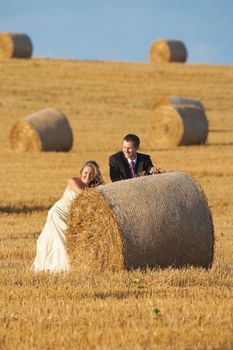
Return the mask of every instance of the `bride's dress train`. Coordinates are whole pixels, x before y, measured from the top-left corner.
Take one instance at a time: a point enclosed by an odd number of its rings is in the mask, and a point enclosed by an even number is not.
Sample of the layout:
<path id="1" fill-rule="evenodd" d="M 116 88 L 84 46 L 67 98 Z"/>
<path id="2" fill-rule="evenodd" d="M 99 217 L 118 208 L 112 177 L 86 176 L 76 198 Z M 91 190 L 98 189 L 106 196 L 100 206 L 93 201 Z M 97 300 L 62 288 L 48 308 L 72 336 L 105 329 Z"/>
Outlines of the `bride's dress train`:
<path id="1" fill-rule="evenodd" d="M 76 197 L 76 193 L 71 190 L 66 189 L 61 199 L 56 202 L 51 208 L 48 212 L 47 220 L 45 225 L 37 241 L 37 249 L 36 256 L 31 269 L 35 271 L 48 271 L 55 272 L 68 271 L 70 268 L 70 264 L 66 248 L 66 239 L 64 233 L 67 227 L 67 219 L 70 207 L 72 202 Z"/>

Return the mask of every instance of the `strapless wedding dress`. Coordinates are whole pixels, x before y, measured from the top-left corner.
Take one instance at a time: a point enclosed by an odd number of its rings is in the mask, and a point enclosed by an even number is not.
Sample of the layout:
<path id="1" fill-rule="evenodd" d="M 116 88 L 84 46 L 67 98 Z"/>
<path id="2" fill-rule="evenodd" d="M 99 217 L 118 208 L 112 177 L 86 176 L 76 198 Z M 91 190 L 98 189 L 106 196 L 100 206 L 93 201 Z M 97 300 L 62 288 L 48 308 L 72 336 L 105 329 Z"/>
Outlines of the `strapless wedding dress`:
<path id="1" fill-rule="evenodd" d="M 45 225 L 37 241 L 37 250 L 35 259 L 31 269 L 35 271 L 46 271 L 57 272 L 68 271 L 70 268 L 70 264 L 66 248 L 66 240 L 64 232 L 67 228 L 67 219 L 70 207 L 72 202 L 76 197 L 76 193 L 71 190 L 66 189 L 61 199 L 56 202 L 51 208 L 48 212 L 47 220 Z"/>

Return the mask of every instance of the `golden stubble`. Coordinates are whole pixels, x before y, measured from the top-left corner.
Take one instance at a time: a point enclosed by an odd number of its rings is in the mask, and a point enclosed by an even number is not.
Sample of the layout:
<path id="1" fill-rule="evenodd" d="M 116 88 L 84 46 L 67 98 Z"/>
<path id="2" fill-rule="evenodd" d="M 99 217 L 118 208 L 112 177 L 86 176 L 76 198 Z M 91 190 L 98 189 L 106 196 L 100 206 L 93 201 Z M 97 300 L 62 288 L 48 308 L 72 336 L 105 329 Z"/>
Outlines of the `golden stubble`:
<path id="1" fill-rule="evenodd" d="M 0 335 L 0 348 L 45 349 L 57 348 L 66 349 L 193 349 L 218 348 L 231 349 L 233 345 L 232 327 L 233 321 L 232 275 L 233 265 L 232 251 L 233 169 L 233 121 L 232 117 L 233 101 L 233 68 L 229 66 L 202 66 L 174 64 L 158 65 L 131 63 L 88 62 L 38 59 L 18 60 L 1 61 L 0 108 L 0 262 L 0 308 L 1 312 Z M 181 171 L 190 174 L 202 186 L 212 212 L 216 236 L 214 263 L 212 269 L 171 269 L 106 273 L 78 271 L 67 274 L 35 274 L 29 270 L 35 255 L 36 240 L 45 222 L 48 209 L 62 195 L 68 177 L 78 174 L 80 164 L 87 159 L 96 159 L 100 164 L 105 181 L 109 183 L 108 168 L 108 156 L 120 149 L 123 135 L 130 132 L 137 133 L 142 141 L 142 152 L 149 153 L 155 164 L 165 171 Z M 146 130 L 150 111 L 157 98 L 171 96 L 187 96 L 199 99 L 204 105 L 209 124 L 208 140 L 206 146 L 171 147 L 165 150 L 155 148 L 151 143 Z M 74 136 L 73 150 L 68 153 L 27 153 L 17 154 L 10 150 L 9 135 L 12 124 L 30 114 L 45 107 L 59 108 L 68 117 Z"/>

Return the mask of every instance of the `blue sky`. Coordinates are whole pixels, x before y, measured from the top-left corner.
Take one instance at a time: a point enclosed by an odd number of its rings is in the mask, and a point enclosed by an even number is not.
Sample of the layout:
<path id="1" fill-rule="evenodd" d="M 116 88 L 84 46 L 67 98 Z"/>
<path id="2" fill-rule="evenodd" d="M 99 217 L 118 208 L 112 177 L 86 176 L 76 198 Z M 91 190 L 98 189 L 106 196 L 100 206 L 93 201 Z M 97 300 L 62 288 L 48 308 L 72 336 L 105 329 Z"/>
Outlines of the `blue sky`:
<path id="1" fill-rule="evenodd" d="M 233 0 L 0 0 L 0 32 L 22 32 L 28 34 L 32 40 L 34 49 L 33 57 L 43 57 L 77 59 L 143 62 L 148 62 L 148 50 L 153 40 L 160 38 L 183 40 L 188 50 L 188 63 L 223 64 L 233 64 Z"/>

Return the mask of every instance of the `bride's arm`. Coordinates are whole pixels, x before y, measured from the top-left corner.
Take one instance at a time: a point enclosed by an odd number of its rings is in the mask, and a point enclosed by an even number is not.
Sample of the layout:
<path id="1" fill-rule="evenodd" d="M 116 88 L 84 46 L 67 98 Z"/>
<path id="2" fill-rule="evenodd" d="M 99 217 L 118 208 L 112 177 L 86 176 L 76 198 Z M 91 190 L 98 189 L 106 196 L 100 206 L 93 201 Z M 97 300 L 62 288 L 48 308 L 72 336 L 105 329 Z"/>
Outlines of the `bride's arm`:
<path id="1" fill-rule="evenodd" d="M 81 194 L 86 188 L 87 186 L 82 181 L 79 177 L 72 177 L 74 178 L 69 178 L 68 181 L 68 189 L 72 190 L 73 191 L 77 194 Z"/>

